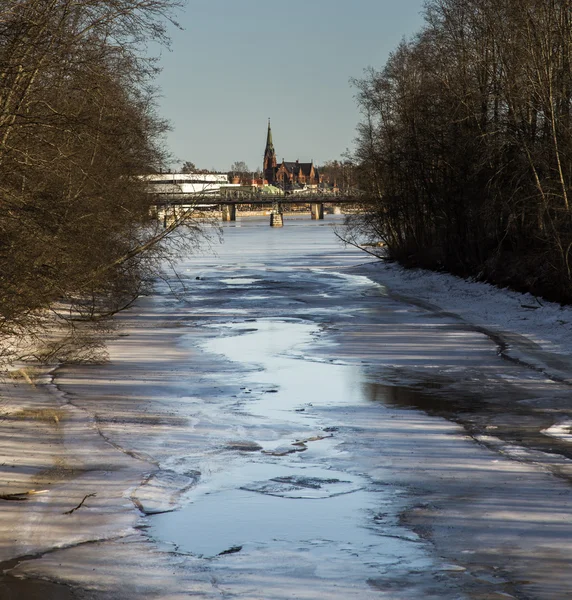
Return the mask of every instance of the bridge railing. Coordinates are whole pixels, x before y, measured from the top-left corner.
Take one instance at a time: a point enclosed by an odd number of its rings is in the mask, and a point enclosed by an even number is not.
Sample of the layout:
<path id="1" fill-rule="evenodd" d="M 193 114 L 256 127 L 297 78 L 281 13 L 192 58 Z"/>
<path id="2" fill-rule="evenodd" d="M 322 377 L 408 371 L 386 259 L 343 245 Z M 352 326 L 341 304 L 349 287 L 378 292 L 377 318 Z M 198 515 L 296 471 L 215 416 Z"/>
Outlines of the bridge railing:
<path id="1" fill-rule="evenodd" d="M 243 192 L 232 192 L 201 194 L 169 193 L 155 193 L 156 204 L 206 204 L 213 205 L 236 204 L 269 204 L 278 203 L 283 204 L 340 203 L 361 203 L 364 199 L 363 193 L 355 190 L 334 192 L 315 191 L 293 192 L 282 195 L 274 194 L 266 194 L 258 192 L 249 193 Z"/>

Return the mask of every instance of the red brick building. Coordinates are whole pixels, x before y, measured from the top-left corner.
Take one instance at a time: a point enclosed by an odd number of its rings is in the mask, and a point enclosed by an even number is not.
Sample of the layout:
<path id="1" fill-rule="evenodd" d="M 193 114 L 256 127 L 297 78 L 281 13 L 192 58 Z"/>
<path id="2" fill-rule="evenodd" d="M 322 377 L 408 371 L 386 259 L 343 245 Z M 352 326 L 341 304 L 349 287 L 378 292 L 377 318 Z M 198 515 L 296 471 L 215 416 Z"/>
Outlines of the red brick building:
<path id="1" fill-rule="evenodd" d="M 285 189 L 292 189 L 302 187 L 315 187 L 322 183 L 322 179 L 317 169 L 313 163 L 302 163 L 297 160 L 293 162 L 282 161 L 281 163 L 277 163 L 275 150 L 273 144 L 271 128 L 269 121 L 268 128 L 266 146 L 264 156 L 263 169 L 264 179 L 271 185 L 275 185 Z"/>

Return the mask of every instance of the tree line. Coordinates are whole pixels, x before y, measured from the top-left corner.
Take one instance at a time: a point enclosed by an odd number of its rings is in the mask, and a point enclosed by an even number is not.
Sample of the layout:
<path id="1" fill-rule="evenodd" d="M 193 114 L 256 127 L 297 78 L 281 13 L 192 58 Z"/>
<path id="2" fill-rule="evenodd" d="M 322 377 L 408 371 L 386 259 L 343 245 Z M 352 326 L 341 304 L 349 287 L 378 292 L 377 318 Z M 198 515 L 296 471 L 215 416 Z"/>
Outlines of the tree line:
<path id="1" fill-rule="evenodd" d="M 446 270 L 462 276 L 471 276 L 567 303 L 572 301 L 572 1 L 568 0 L 427 0 L 424 25 L 414 38 L 399 44 L 382 70 L 369 69 L 355 84 L 362 119 L 359 125 L 354 160 L 358 167 L 360 186 L 374 202 L 353 224 L 354 230 L 386 244 L 389 256 L 407 265 Z"/>
<path id="2" fill-rule="evenodd" d="M 45 326 L 46 310 L 57 310 L 60 317 L 67 314 L 70 321 L 95 320 L 130 303 L 141 291 L 164 248 L 164 234 L 150 215 L 151 198 L 136 175 L 158 170 L 166 158 L 160 138 L 168 126 L 156 113 L 152 80 L 157 68 L 143 51 L 148 43 L 167 43 L 166 27 L 179 3 L 175 0 L 23 0 L 0 2 L 0 337 L 17 336 Z"/>

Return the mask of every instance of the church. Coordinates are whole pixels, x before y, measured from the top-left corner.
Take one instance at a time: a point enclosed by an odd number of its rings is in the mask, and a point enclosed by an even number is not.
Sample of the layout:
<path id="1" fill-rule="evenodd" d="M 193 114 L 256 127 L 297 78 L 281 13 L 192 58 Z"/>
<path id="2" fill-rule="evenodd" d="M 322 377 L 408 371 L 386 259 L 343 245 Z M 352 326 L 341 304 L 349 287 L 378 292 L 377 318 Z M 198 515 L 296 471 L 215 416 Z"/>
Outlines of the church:
<path id="1" fill-rule="evenodd" d="M 283 160 L 280 164 L 277 163 L 275 150 L 273 144 L 271 127 L 269 120 L 268 127 L 267 138 L 263 164 L 263 177 L 267 183 L 281 188 L 285 190 L 306 187 L 316 187 L 322 182 L 322 178 L 313 163 L 302 163 L 297 160 L 294 162 L 287 162 Z"/>

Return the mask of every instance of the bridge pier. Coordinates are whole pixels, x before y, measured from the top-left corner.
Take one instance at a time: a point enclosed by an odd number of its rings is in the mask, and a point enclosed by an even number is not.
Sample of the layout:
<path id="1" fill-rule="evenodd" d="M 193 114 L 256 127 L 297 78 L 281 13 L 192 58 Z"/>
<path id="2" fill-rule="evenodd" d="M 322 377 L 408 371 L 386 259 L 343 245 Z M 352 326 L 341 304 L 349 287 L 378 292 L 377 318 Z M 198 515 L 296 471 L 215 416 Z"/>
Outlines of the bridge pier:
<path id="1" fill-rule="evenodd" d="M 310 205 L 311 215 L 311 219 L 314 220 L 323 220 L 324 218 L 324 204 L 322 203 L 311 203 Z"/>
<path id="2" fill-rule="evenodd" d="M 176 207 L 166 206 L 162 211 L 158 211 L 158 216 L 162 221 L 164 229 L 169 226 L 175 221 L 176 217 Z"/>
<path id="3" fill-rule="evenodd" d="M 236 221 L 236 204 L 221 204 L 222 216 L 222 221 Z"/>
<path id="4" fill-rule="evenodd" d="M 279 202 L 275 200 L 272 204 L 272 208 L 270 216 L 270 227 L 283 227 L 283 215 L 282 208 Z"/>
<path id="5" fill-rule="evenodd" d="M 272 212 L 270 216 L 270 226 L 273 227 L 282 227 L 283 225 L 283 217 L 282 213 L 278 213 Z"/>

